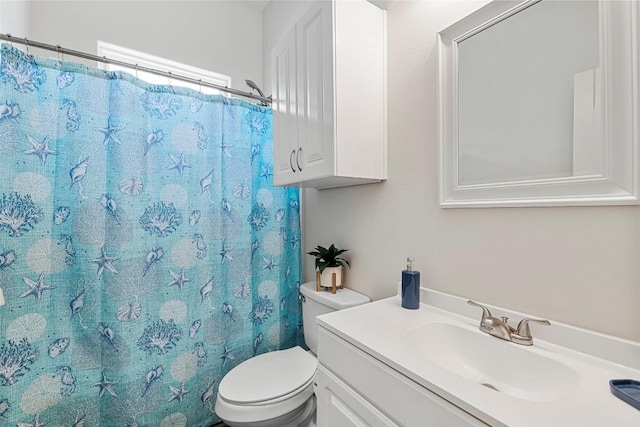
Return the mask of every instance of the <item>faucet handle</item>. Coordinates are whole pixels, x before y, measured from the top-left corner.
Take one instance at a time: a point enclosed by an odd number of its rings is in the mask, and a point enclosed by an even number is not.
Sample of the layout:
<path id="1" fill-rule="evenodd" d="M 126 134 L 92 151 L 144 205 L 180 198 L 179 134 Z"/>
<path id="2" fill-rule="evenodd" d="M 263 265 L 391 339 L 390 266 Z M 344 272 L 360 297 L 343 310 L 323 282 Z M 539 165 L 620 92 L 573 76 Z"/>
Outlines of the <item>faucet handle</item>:
<path id="1" fill-rule="evenodd" d="M 483 310 L 482 320 L 483 318 L 483 320 L 489 317 L 492 317 L 492 315 L 488 308 L 483 305 L 471 300 L 468 300 L 467 303 L 474 306 L 479 307 Z"/>
<path id="2" fill-rule="evenodd" d="M 479 329 L 485 333 L 492 334 L 495 324 L 498 319 L 494 318 L 488 308 L 471 300 L 467 300 L 467 304 L 479 307 L 483 310 L 481 321 L 480 319 Z"/>
<path id="3" fill-rule="evenodd" d="M 533 345 L 533 339 L 530 331 L 529 322 L 536 322 L 550 326 L 550 322 L 545 319 L 538 319 L 524 318 L 519 322 L 515 333 L 512 337 L 512 341 L 524 345 Z"/>

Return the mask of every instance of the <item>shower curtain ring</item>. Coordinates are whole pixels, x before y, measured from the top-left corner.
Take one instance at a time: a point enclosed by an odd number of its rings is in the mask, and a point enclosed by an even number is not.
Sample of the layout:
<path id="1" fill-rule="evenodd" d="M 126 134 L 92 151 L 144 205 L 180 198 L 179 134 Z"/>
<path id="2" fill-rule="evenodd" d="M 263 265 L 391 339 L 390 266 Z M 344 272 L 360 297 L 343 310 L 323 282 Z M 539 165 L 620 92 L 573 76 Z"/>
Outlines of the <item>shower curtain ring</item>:
<path id="1" fill-rule="evenodd" d="M 197 80 L 199 81 L 199 91 L 202 95 L 202 79 Z"/>
<path id="2" fill-rule="evenodd" d="M 29 44 L 29 42 L 26 36 L 24 39 L 26 47 L 26 52 L 28 56 L 30 53 Z"/>
<path id="3" fill-rule="evenodd" d="M 58 61 L 62 62 L 60 50 L 61 46 L 60 45 L 56 45 L 56 49 L 58 57 Z"/>
<path id="4" fill-rule="evenodd" d="M 168 71 L 169 76 L 168 81 L 169 86 L 173 85 L 172 84 L 172 72 L 170 71 Z"/>
<path id="5" fill-rule="evenodd" d="M 136 62 L 135 67 L 135 73 L 137 74 L 135 74 L 137 79 L 139 78 L 138 75 L 138 65 Z"/>

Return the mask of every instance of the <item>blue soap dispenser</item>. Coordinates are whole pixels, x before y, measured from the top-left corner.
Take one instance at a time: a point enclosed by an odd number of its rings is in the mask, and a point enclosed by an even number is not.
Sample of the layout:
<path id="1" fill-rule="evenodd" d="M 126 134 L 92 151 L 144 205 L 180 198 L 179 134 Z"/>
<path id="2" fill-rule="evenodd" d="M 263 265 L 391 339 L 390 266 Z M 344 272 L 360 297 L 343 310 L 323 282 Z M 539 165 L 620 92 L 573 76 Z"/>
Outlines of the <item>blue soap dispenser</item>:
<path id="1" fill-rule="evenodd" d="M 420 302 L 420 272 L 415 270 L 413 263 L 414 258 L 408 256 L 407 261 L 407 269 L 402 271 L 402 307 L 408 309 L 418 309 Z"/>

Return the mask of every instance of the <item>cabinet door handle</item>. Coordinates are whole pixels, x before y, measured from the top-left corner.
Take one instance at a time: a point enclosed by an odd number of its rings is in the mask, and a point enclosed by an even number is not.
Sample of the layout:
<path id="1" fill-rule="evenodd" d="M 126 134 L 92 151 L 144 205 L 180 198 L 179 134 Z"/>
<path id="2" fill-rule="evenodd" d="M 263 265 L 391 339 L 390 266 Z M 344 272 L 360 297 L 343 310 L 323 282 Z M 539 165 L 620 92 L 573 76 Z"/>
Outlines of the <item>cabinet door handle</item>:
<path id="1" fill-rule="evenodd" d="M 293 165 L 292 159 L 294 154 L 295 154 L 296 150 L 295 149 L 291 151 L 290 158 L 290 166 L 294 174 L 296 171 Z"/>
<path id="2" fill-rule="evenodd" d="M 298 150 L 298 152 L 296 156 L 296 160 L 297 166 L 300 172 L 301 170 L 302 172 L 302 168 L 300 167 L 299 158 L 300 155 L 302 150 L 302 147 L 299 147 Z"/>

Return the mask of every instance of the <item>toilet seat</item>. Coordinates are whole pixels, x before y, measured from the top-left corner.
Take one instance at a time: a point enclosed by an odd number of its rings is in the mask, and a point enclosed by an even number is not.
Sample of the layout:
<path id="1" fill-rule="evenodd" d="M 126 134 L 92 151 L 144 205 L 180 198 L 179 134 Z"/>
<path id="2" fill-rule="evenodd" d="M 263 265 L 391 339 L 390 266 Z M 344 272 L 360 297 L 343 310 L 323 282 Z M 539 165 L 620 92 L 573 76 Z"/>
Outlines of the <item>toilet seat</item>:
<path id="1" fill-rule="evenodd" d="M 251 358 L 232 369 L 222 380 L 219 386 L 218 394 L 227 402 L 236 405 L 264 405 L 284 400 L 307 388 L 313 380 L 317 366 L 317 360 L 300 347 L 296 346 L 290 349 L 267 353 Z"/>
<path id="2" fill-rule="evenodd" d="M 279 420 L 278 425 L 284 425 L 289 417 L 298 417 L 310 403 L 308 401 L 313 400 L 311 410 L 315 410 L 314 390 L 313 385 L 318 361 L 299 346 L 290 349 L 277 351 L 260 355 L 246 361 L 233 368 L 221 381 L 215 406 L 216 414 L 229 425 L 259 425 L 270 420 Z"/>

